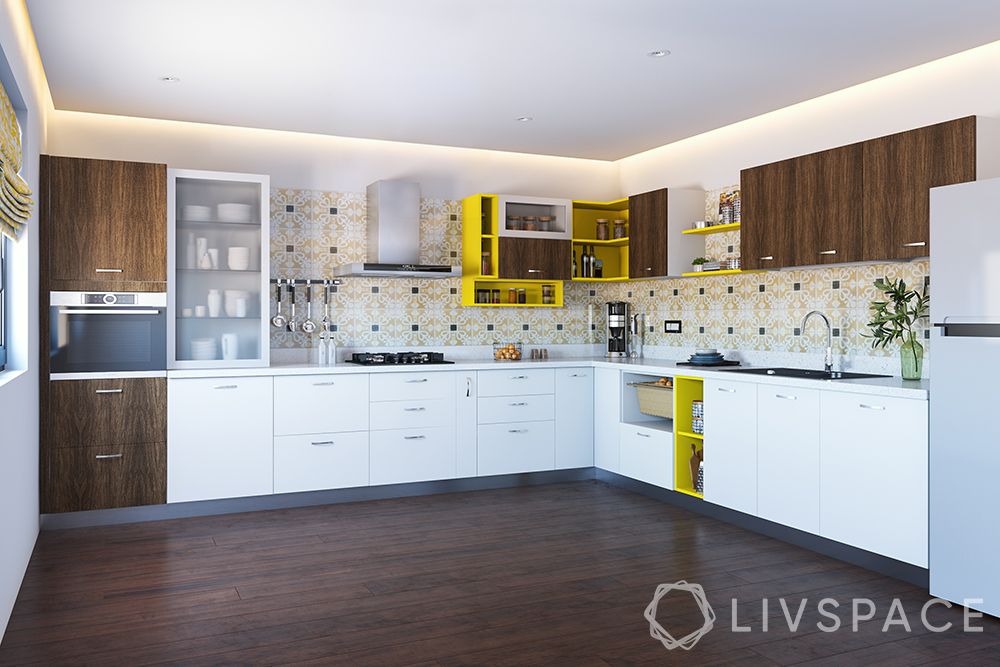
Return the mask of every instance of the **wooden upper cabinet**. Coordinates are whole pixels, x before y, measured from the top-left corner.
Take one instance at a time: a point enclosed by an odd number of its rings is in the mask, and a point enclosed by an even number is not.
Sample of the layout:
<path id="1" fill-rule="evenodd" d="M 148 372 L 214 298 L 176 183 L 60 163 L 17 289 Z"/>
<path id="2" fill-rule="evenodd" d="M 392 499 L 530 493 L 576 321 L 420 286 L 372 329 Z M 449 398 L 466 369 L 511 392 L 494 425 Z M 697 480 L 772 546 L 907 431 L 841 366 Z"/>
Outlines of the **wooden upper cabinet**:
<path id="1" fill-rule="evenodd" d="M 967 117 L 865 142 L 863 154 L 864 184 L 863 208 L 864 224 L 862 260 L 904 259 L 929 255 L 929 188 L 976 180 L 976 117 Z"/>
<path id="2" fill-rule="evenodd" d="M 668 192 L 666 188 L 645 193 L 629 196 L 629 278 L 636 279 L 668 276 L 667 236 L 668 232 Z"/>
<path id="3" fill-rule="evenodd" d="M 534 280 L 571 280 L 571 241 L 500 236 L 499 241 L 499 277 L 503 279 Z"/>
<path id="4" fill-rule="evenodd" d="M 795 195 L 795 167 L 793 159 L 741 170 L 741 263 L 744 270 L 776 269 L 792 265 L 794 251 L 793 238 L 796 228 L 794 219 Z"/>
<path id="5" fill-rule="evenodd" d="M 167 188 L 166 165 L 157 164 L 43 156 L 42 169 L 42 196 L 47 200 L 44 209 L 49 251 L 49 278 L 54 289 L 99 289 L 106 283 L 128 284 L 129 289 L 163 291 L 164 285 L 143 287 L 129 283 L 166 283 L 166 226 Z"/>
<path id="6" fill-rule="evenodd" d="M 863 144 L 855 144 L 800 157 L 794 159 L 794 202 L 790 218 L 792 245 L 791 265 L 799 266 L 860 261 L 862 248 Z"/>

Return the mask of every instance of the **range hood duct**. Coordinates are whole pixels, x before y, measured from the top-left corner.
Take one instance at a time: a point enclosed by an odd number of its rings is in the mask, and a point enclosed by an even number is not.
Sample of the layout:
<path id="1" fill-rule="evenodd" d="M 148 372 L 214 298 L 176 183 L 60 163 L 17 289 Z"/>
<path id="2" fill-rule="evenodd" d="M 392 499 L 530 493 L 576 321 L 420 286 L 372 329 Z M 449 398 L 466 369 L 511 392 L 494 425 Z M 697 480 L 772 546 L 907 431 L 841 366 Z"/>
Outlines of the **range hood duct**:
<path id="1" fill-rule="evenodd" d="M 405 277 L 440 278 L 461 276 L 461 266 L 420 264 L 420 188 L 417 182 L 399 180 L 381 180 L 367 186 L 367 262 L 339 266 L 334 273 L 339 276 Z"/>

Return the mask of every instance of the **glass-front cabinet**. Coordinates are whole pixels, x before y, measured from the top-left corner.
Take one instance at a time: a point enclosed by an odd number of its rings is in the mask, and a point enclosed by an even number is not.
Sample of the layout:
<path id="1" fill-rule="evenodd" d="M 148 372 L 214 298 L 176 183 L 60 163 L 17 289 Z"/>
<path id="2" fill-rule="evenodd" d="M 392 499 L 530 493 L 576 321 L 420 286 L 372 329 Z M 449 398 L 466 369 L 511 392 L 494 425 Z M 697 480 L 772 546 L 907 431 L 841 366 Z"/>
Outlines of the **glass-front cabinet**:
<path id="1" fill-rule="evenodd" d="M 168 303 L 168 364 L 171 369 L 242 367 L 266 367 L 269 362 L 268 312 L 269 252 L 269 176 L 185 170 L 169 170 Z"/>

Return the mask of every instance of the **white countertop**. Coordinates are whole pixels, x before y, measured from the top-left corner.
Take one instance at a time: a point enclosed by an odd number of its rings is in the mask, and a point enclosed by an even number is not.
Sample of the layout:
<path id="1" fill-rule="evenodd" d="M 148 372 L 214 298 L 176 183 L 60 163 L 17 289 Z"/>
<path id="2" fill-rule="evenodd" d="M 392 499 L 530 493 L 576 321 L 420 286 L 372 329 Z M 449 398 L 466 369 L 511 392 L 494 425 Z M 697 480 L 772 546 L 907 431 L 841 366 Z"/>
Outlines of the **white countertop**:
<path id="1" fill-rule="evenodd" d="M 617 368 L 625 372 L 670 376 L 678 375 L 807 388 L 817 388 L 852 393 L 927 400 L 930 388 L 930 380 L 907 381 L 897 377 L 869 378 L 842 380 L 820 380 L 735 373 L 722 370 L 677 365 L 676 361 L 661 359 L 638 359 L 610 360 L 603 357 L 562 357 L 545 360 L 495 361 L 491 359 L 458 361 L 452 364 L 405 366 L 364 366 L 343 362 L 332 366 L 301 363 L 289 364 L 276 364 L 266 368 L 251 368 L 176 370 L 167 371 L 168 378 L 207 378 L 230 377 L 320 375 L 401 372 L 436 372 L 493 370 L 520 367 L 561 368 L 591 366 Z"/>

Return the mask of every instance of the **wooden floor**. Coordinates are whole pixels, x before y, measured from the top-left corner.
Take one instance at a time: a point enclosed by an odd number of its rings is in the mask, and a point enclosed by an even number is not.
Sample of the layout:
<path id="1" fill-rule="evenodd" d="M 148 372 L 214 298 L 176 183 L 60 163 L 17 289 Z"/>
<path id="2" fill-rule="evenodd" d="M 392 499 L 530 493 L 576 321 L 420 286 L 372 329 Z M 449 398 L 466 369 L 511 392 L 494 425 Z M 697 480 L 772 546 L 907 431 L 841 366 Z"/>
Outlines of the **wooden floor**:
<path id="1" fill-rule="evenodd" d="M 135 665 L 164 662 L 185 664 L 450 665 L 816 664 L 821 665 L 996 664 L 1000 659 L 1000 623 L 986 621 L 983 634 L 931 633 L 920 624 L 919 611 L 928 594 L 916 587 L 597 482 L 582 482 L 42 533 L 0 650 L 0 665 L 47 664 Z M 718 618 L 714 629 L 691 651 L 667 650 L 651 637 L 643 613 L 657 585 L 683 579 L 703 585 Z M 671 593 L 661 602 L 658 620 L 677 637 L 701 625 L 701 615 L 691 598 Z M 838 599 L 846 626 L 834 634 L 819 631 L 816 604 L 823 596 Z M 848 609 L 852 597 L 871 597 L 878 605 L 877 617 L 851 633 Z M 901 598 L 913 629 L 880 632 L 892 597 Z M 789 632 L 778 600 L 785 597 L 793 616 L 802 598 L 809 598 L 798 632 Z M 739 623 L 752 628 L 748 633 L 731 632 L 731 598 L 737 598 Z M 961 612 L 939 608 L 930 619 L 961 623 Z M 769 598 L 768 632 L 761 632 L 764 597 Z"/>

